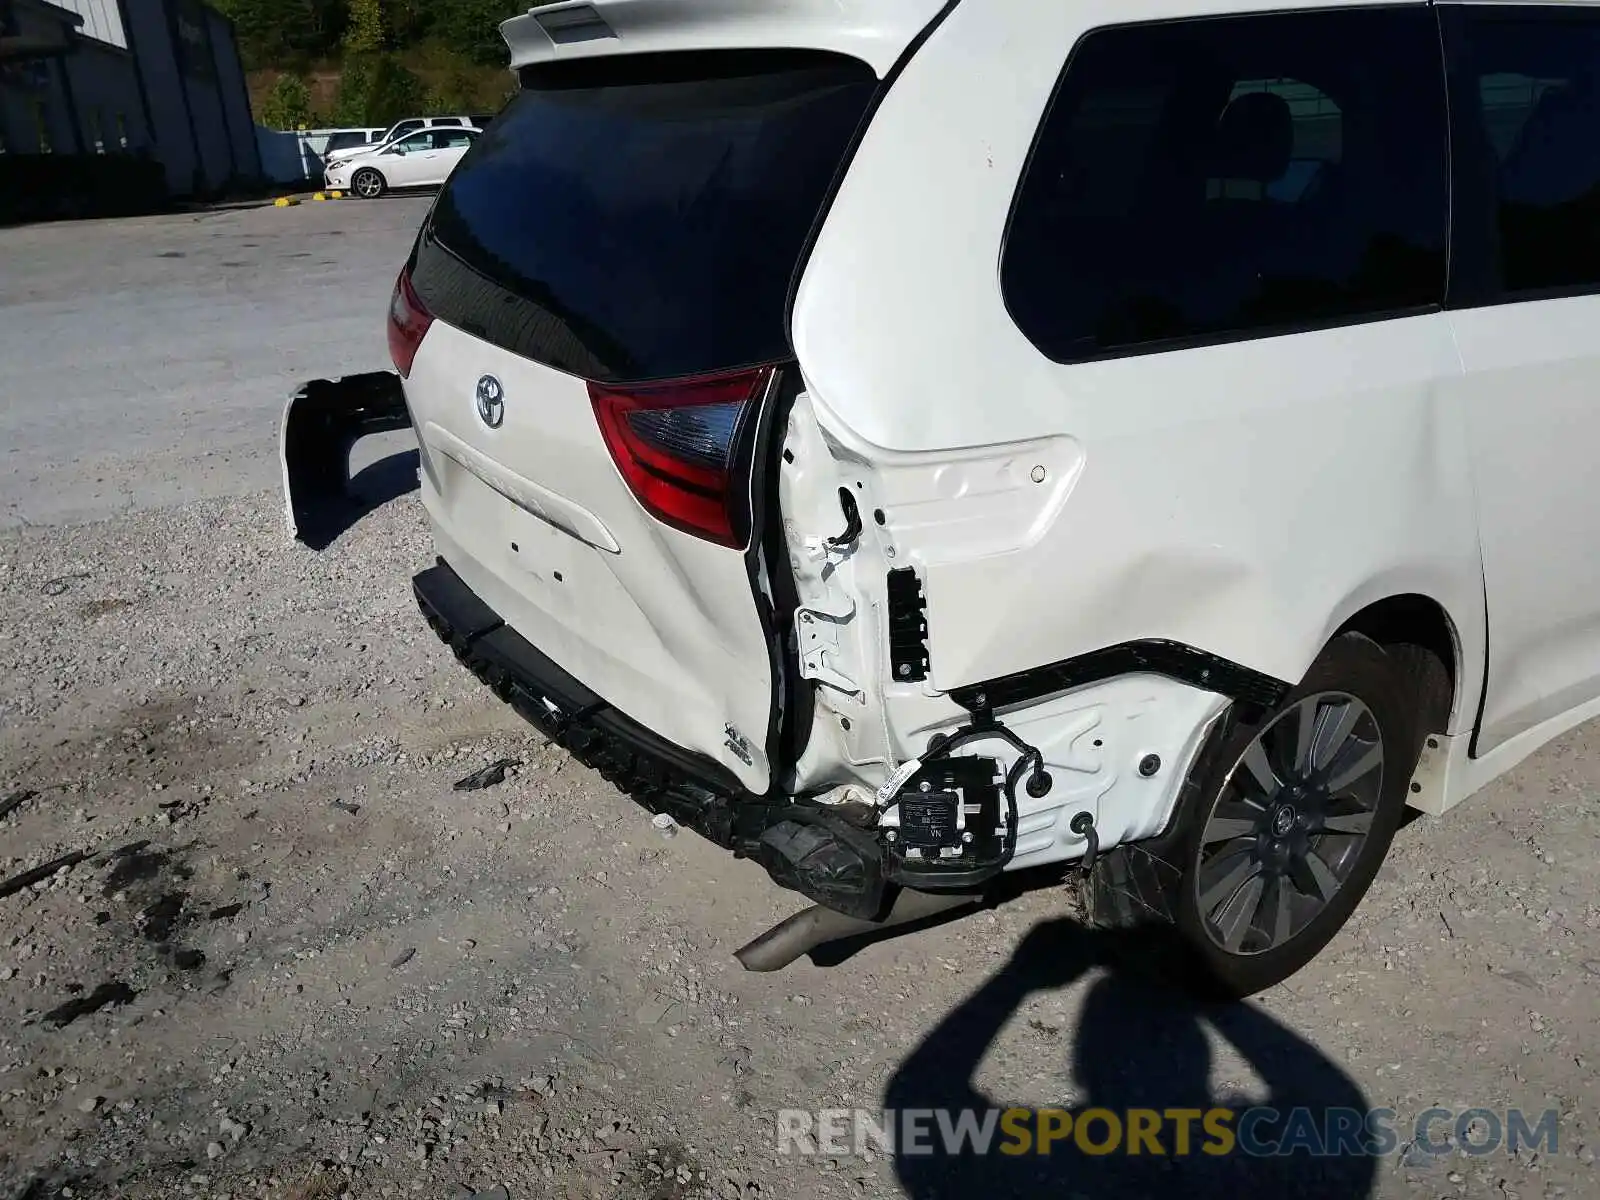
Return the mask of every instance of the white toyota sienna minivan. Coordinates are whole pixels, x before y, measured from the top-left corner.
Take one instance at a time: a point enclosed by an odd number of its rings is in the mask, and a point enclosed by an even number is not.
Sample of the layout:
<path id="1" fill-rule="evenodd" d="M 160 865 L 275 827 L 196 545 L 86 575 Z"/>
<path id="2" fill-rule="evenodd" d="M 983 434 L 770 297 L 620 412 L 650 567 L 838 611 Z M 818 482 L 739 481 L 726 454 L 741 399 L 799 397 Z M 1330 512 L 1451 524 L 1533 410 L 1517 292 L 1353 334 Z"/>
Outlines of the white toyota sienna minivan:
<path id="1" fill-rule="evenodd" d="M 438 562 L 414 580 L 422 612 L 460 658 L 521 712 L 651 810 L 668 812 L 834 912 L 867 923 L 981 894 L 1003 874 L 1076 861 L 1094 921 L 1175 928 L 1211 984 L 1238 995 L 1282 981 L 1334 937 L 1374 878 L 1407 805 L 1440 814 L 1600 707 L 1600 519 L 1587 458 L 1600 433 L 1600 5 L 1222 0 L 595 0 L 538 7 L 502 27 L 522 89 L 457 169 L 424 223 L 391 302 L 395 413 L 415 427 Z"/>

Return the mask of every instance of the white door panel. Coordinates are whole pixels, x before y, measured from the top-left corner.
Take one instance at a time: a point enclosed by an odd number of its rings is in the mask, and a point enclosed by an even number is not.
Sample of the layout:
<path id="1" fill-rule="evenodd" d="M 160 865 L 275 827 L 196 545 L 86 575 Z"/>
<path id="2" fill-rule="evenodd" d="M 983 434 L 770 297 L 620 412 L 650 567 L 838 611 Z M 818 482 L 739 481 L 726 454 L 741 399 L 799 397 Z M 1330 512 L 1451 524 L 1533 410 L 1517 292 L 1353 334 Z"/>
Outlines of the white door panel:
<path id="1" fill-rule="evenodd" d="M 405 156 L 407 186 L 424 186 L 433 182 L 436 171 L 437 152 L 429 150 L 409 154 Z"/>
<path id="2" fill-rule="evenodd" d="M 469 146 L 458 146 L 438 152 L 437 183 L 443 184 L 459 163 L 465 154 Z"/>
<path id="3" fill-rule="evenodd" d="M 1474 463 L 1489 624 L 1489 680 L 1478 749 L 1481 754 L 1543 720 L 1600 694 L 1600 555 L 1594 553 L 1600 518 L 1594 499 L 1593 444 L 1600 427 L 1600 347 L 1594 332 L 1600 322 L 1600 296 L 1498 306 L 1452 313 L 1465 373 L 1460 389 Z"/>
<path id="4" fill-rule="evenodd" d="M 1480 756 L 1600 696 L 1600 563 L 1594 545 L 1600 522 L 1594 499 L 1592 444 L 1600 423 L 1600 297 L 1578 295 L 1600 283 L 1600 244 L 1594 237 L 1593 203 L 1600 190 L 1600 110 L 1592 101 L 1600 82 L 1600 11 L 1590 6 L 1472 6 L 1446 12 L 1448 34 L 1464 67 L 1461 111 L 1470 122 L 1456 154 L 1469 176 L 1493 183 L 1480 219 L 1470 191 L 1461 207 L 1461 261 L 1485 305 L 1451 313 L 1464 371 L 1460 394 L 1474 468 L 1488 623 L 1488 683 L 1475 753 Z"/>
<path id="5" fill-rule="evenodd" d="M 406 187 L 411 185 L 415 165 L 411 160 L 413 156 L 400 154 L 387 154 L 382 156 L 378 165 L 390 187 Z"/>
<path id="6" fill-rule="evenodd" d="M 427 151 L 411 157 L 415 159 L 413 182 L 414 186 L 431 186 L 441 181 L 443 177 L 443 169 L 441 163 L 442 151 Z"/>
<path id="7" fill-rule="evenodd" d="M 428 181 L 430 168 L 429 157 L 433 152 L 428 133 L 424 132 L 408 137 L 396 145 L 395 152 L 383 154 L 381 167 L 390 187 L 409 187 L 421 185 Z"/>
<path id="8" fill-rule="evenodd" d="M 428 177 L 423 182 L 431 186 L 443 184 L 464 153 L 466 147 L 451 147 L 430 152 L 428 156 Z"/>

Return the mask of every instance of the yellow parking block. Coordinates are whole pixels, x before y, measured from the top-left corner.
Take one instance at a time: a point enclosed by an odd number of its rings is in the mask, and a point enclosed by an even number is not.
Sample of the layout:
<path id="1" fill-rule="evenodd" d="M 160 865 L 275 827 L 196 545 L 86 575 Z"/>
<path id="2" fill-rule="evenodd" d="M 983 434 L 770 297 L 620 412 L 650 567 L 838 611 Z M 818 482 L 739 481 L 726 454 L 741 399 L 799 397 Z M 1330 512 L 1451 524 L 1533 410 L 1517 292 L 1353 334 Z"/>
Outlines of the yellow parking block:
<path id="1" fill-rule="evenodd" d="M 328 193 L 330 199 L 335 199 L 335 200 L 344 198 L 344 192 L 337 190 L 335 190 Z"/>
<path id="2" fill-rule="evenodd" d="M 275 207 L 283 208 L 298 205 L 300 202 L 298 198 L 292 197 L 279 197 L 274 202 Z"/>

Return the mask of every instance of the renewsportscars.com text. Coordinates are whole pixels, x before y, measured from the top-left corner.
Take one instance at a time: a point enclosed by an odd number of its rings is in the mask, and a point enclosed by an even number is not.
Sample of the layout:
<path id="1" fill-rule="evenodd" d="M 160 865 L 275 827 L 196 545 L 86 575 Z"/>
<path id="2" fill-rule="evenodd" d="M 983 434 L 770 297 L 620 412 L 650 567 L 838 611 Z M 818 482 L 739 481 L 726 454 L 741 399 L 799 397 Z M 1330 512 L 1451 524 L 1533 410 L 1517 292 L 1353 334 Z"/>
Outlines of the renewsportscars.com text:
<path id="1" fill-rule="evenodd" d="M 1488 1154 L 1524 1150 L 1559 1151 L 1559 1114 L 1555 1111 L 1427 1108 L 1408 1120 L 1390 1108 L 1258 1108 L 1081 1109 L 1049 1108 L 866 1110 L 862 1109 L 780 1110 L 775 1124 L 779 1154 L 849 1157 L 869 1152 L 897 1155 L 1048 1155 L 1054 1151 L 1092 1155 L 1251 1156 L 1260 1157 L 1302 1154 L 1313 1157 L 1384 1156 L 1400 1152 Z"/>

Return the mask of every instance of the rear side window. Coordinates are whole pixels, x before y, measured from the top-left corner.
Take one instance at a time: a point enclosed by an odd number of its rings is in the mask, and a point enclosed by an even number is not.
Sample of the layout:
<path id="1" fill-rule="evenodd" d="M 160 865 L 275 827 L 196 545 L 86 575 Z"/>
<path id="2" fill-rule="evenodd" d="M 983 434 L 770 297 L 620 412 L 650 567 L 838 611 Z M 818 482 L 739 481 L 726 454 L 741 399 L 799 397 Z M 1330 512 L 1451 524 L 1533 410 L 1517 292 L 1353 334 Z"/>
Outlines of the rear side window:
<path id="1" fill-rule="evenodd" d="M 1187 341 L 1242 336 L 1436 307 L 1444 302 L 1448 181 L 1444 73 L 1437 26 L 1429 10 L 1417 7 L 1267 15 L 1110 28 L 1091 33 L 1076 47 L 1040 133 L 1016 202 L 1002 263 L 1004 299 L 1020 329 L 1050 358 L 1063 362 Z"/>
<path id="2" fill-rule="evenodd" d="M 524 71 L 521 91 L 475 142 L 439 198 L 413 264 L 413 285 L 437 316 L 527 357 L 603 382 L 636 382 L 701 375 L 788 358 L 784 313 L 790 281 L 814 221 L 878 84 L 869 67 L 852 59 L 823 53 L 765 51 L 618 57 Z"/>
<path id="3" fill-rule="evenodd" d="M 345 149 L 366 144 L 367 138 L 363 132 L 341 132 L 333 135 L 329 138 L 325 152 Z"/>
<path id="4" fill-rule="evenodd" d="M 1476 144 L 1487 145 L 1500 290 L 1510 295 L 1592 289 L 1600 284 L 1600 56 L 1600 13 L 1513 7 L 1481 11 L 1465 6 L 1461 13 L 1465 58 L 1471 73 L 1481 135 Z"/>

